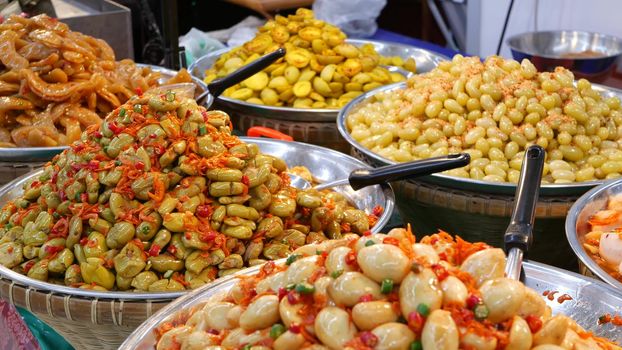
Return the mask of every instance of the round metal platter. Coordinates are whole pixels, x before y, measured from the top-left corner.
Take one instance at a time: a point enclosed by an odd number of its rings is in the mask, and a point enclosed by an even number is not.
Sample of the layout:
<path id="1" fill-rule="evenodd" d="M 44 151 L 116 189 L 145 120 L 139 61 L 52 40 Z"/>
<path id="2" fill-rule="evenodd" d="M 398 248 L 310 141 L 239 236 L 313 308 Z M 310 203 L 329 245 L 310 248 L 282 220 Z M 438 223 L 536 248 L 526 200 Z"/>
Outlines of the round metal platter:
<path id="1" fill-rule="evenodd" d="M 7 162 L 45 162 L 50 160 L 57 154 L 68 148 L 68 146 L 58 146 L 54 147 L 14 147 L 0 148 L 0 161 Z M 138 63 L 136 65 L 140 67 L 148 67 L 162 75 L 159 81 L 162 85 L 167 80 L 175 76 L 177 72 L 173 70 L 158 66 Z M 195 96 L 206 90 L 206 86 L 201 79 L 192 76 L 193 82 L 197 87 L 195 91 Z"/>
<path id="2" fill-rule="evenodd" d="M 571 295 L 573 300 L 567 301 L 561 304 L 556 301 L 545 300 L 552 309 L 554 314 L 561 313 L 573 318 L 579 325 L 599 336 L 605 337 L 619 343 L 622 342 L 622 333 L 613 325 L 598 325 L 598 317 L 606 313 L 618 312 L 622 301 L 622 295 L 609 286 L 601 282 L 589 279 L 580 275 L 539 263 L 525 262 L 524 267 L 526 277 L 524 282 L 529 287 L 541 293 L 547 290 Z M 237 281 L 236 275 L 247 275 L 258 272 L 259 267 L 253 267 L 245 270 L 238 274 L 226 277 L 194 291 L 176 300 L 159 311 L 137 328 L 120 347 L 119 350 L 148 350 L 156 348 L 156 336 L 154 329 L 164 322 L 172 320 L 180 313 L 186 313 L 213 298 L 221 298 Z"/>
<path id="3" fill-rule="evenodd" d="M 397 163 L 371 151 L 352 138 L 346 124 L 346 117 L 366 104 L 375 101 L 374 95 L 378 93 L 406 89 L 406 82 L 401 82 L 375 89 L 359 96 L 354 99 L 349 103 L 340 111 L 337 119 L 338 129 L 343 138 L 355 149 L 363 155 L 374 166 L 379 166 Z M 516 190 L 516 185 L 512 183 L 496 183 L 485 181 L 456 177 L 443 174 L 434 174 L 418 179 L 421 181 L 437 185 L 460 190 L 494 194 L 514 195 Z M 578 182 L 568 184 L 542 184 L 540 191 L 540 196 L 577 196 L 582 194 L 594 187 L 606 182 L 603 180 Z M 622 99 L 622 91 L 595 84 L 592 84 L 593 88 L 606 96 L 616 96 Z"/>
<path id="4" fill-rule="evenodd" d="M 330 122 L 336 120 L 339 109 L 304 109 L 289 107 L 280 107 L 260 105 L 221 96 L 216 99 L 218 103 L 233 112 L 261 117 L 272 118 L 282 120 L 316 122 Z M 430 51 L 410 46 L 400 44 L 367 40 L 347 39 L 347 42 L 356 46 L 361 46 L 365 44 L 372 44 L 378 53 L 384 56 L 398 56 L 405 59 L 412 58 L 416 61 L 417 67 L 417 73 L 421 73 L 429 71 L 438 66 L 439 62 L 448 60 L 447 57 Z M 227 48 L 218 50 L 200 58 L 189 67 L 190 73 L 194 76 L 203 79 L 205 75 L 205 71 L 212 66 L 221 55 L 231 50 L 231 48 Z M 399 72 L 408 77 L 413 74 L 397 67 L 386 67 L 391 71 Z"/>
<path id="5" fill-rule="evenodd" d="M 606 208 L 609 198 L 622 193 L 622 179 L 618 179 L 599 186 L 586 193 L 575 202 L 571 208 L 566 218 L 565 227 L 567 240 L 574 252 L 583 264 L 594 274 L 607 283 L 618 289 L 618 293 L 622 293 L 622 283 L 616 279 L 596 263 L 583 247 L 584 240 L 584 235 L 590 232 L 590 227 L 588 220 L 597 212 Z M 619 307 L 622 308 L 622 303 Z"/>
<path id="6" fill-rule="evenodd" d="M 326 182 L 346 178 L 352 170 L 370 167 L 354 158 L 339 152 L 317 146 L 295 142 L 288 142 L 269 139 L 240 137 L 244 142 L 257 144 L 262 152 L 283 159 L 289 167 L 304 166 L 309 169 L 318 182 Z M 101 292 L 69 287 L 32 279 L 0 265 L 0 276 L 13 281 L 20 285 L 29 286 L 39 290 L 92 298 L 134 300 L 174 299 L 187 292 L 149 293 L 127 292 L 117 291 Z M 383 213 L 371 231 L 375 233 L 380 232 L 390 219 L 395 206 L 394 194 L 389 185 L 374 185 L 355 192 L 350 186 L 340 186 L 333 189 L 346 197 L 359 208 L 365 210 L 369 215 L 377 205 L 384 208 Z M 41 169 L 29 173 L 0 188 L 0 208 L 23 193 L 22 186 L 32 179 L 37 177 L 42 173 Z"/>

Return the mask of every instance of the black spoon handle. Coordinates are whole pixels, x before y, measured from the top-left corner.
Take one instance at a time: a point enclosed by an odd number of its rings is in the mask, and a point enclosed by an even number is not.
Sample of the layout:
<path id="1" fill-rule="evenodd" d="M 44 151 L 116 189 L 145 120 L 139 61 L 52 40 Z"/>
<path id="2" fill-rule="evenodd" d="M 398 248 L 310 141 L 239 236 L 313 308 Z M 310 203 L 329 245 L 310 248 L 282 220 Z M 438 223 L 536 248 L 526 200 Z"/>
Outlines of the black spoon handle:
<path id="1" fill-rule="evenodd" d="M 208 84 L 208 91 L 214 98 L 218 97 L 224 90 L 242 81 L 266 68 L 279 59 L 285 56 L 286 52 L 284 48 L 280 48 L 242 67 L 230 74 L 220 79 L 214 81 Z"/>
<path id="2" fill-rule="evenodd" d="M 543 148 L 534 144 L 526 150 L 518 183 L 515 196 L 515 201 L 511 221 L 507 229 L 504 238 L 505 248 L 508 253 L 513 248 L 517 248 L 526 253 L 530 246 L 533 240 L 532 233 L 535 217 L 535 212 L 539 194 L 545 157 L 545 152 Z"/>
<path id="3" fill-rule="evenodd" d="M 466 153 L 454 154 L 393 165 L 385 166 L 373 169 L 357 169 L 352 172 L 349 177 L 349 181 L 352 188 L 356 190 L 372 185 L 428 175 L 438 172 L 444 171 L 468 165 L 470 161 L 470 156 Z"/>

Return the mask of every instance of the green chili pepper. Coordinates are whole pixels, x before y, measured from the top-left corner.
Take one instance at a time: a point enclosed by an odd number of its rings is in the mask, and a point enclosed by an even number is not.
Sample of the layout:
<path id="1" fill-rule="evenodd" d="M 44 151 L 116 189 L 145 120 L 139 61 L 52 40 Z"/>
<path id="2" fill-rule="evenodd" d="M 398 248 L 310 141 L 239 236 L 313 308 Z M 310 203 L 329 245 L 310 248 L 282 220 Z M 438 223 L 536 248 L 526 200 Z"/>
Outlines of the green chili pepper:
<path id="1" fill-rule="evenodd" d="M 241 348 L 243 349 L 241 350 L 250 350 L 252 346 L 251 344 L 247 344 Z"/>
<path id="2" fill-rule="evenodd" d="M 124 117 L 126 114 L 126 110 L 125 108 L 121 108 L 119 111 L 118 116 L 120 117 Z"/>
<path id="3" fill-rule="evenodd" d="M 409 350 L 423 350 L 422 342 L 419 340 L 412 342 L 409 347 Z"/>
<path id="4" fill-rule="evenodd" d="M 331 277 L 334 278 L 338 278 L 343 272 L 343 270 L 336 270 L 331 273 Z"/>
<path id="5" fill-rule="evenodd" d="M 307 283 L 300 283 L 296 285 L 295 290 L 297 292 L 303 294 L 310 294 L 314 293 L 315 289 L 315 287 L 314 286 Z"/>
<path id="6" fill-rule="evenodd" d="M 365 246 L 367 247 L 375 244 L 376 243 L 372 240 L 369 240 L 365 242 Z"/>
<path id="7" fill-rule="evenodd" d="M 284 333 L 285 333 L 286 330 L 283 324 L 277 323 L 272 326 L 270 330 L 270 336 L 272 339 L 276 339 Z"/>
<path id="8" fill-rule="evenodd" d="M 394 285 L 394 284 L 393 280 L 389 279 L 384 279 L 381 284 L 381 293 L 386 294 L 388 294 L 392 292 Z"/>
<path id="9" fill-rule="evenodd" d="M 430 311 L 429 307 L 425 304 L 423 303 L 419 303 L 416 309 L 416 310 L 418 313 L 424 317 L 426 317 L 429 315 Z"/>
<path id="10" fill-rule="evenodd" d="M 199 131 L 199 135 L 201 135 L 201 136 L 206 134 L 207 133 L 207 129 L 206 129 L 205 125 L 200 125 L 198 131 Z"/>
<path id="11" fill-rule="evenodd" d="M 138 113 L 142 113 L 142 105 L 140 104 L 135 104 L 133 108 L 134 112 Z"/>
<path id="12" fill-rule="evenodd" d="M 298 254 L 293 254 L 288 257 L 286 261 L 286 265 L 290 265 L 302 256 Z"/>

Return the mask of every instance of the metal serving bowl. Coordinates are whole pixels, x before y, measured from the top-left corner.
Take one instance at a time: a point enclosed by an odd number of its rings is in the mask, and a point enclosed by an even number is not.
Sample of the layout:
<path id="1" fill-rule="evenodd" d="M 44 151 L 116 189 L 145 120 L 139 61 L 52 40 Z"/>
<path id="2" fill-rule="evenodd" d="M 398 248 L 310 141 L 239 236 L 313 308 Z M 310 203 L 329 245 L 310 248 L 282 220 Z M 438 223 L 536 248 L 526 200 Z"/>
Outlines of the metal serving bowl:
<path id="1" fill-rule="evenodd" d="M 502 247 L 503 239 L 499 232 L 504 232 L 510 220 L 516 186 L 512 183 L 497 183 L 440 174 L 435 174 L 413 180 L 403 181 L 392 184 L 397 198 L 397 205 L 403 220 L 413 225 L 414 231 L 420 234 L 428 234 L 440 229 L 460 235 L 470 241 L 484 241 L 492 245 Z M 565 184 L 542 184 L 536 215 L 536 222 L 534 235 L 536 243 L 530 252 L 531 259 L 567 269 L 576 269 L 576 258 L 570 246 L 564 243 L 564 225 L 566 214 L 576 199 L 587 191 L 603 182 L 603 180 Z M 374 101 L 376 93 L 399 90 L 406 87 L 406 83 L 398 83 L 376 89 L 357 97 L 340 111 L 337 122 L 340 134 L 352 147 L 351 154 L 375 167 L 396 163 L 369 150 L 352 138 L 346 125 L 346 116 L 367 103 Z M 610 96 L 622 97 L 622 92 L 618 91 L 614 92 L 593 84 L 594 89 Z"/>
<path id="2" fill-rule="evenodd" d="M 243 101 L 222 96 L 216 99 L 217 104 L 234 115 L 239 114 L 247 114 L 255 116 L 291 121 L 320 122 L 335 122 L 339 109 L 307 109 L 287 107 L 268 106 L 250 103 Z M 416 61 L 417 67 L 417 73 L 428 72 L 437 66 L 439 62 L 448 60 L 447 57 L 430 51 L 401 44 L 367 40 L 348 39 L 345 41 L 356 46 L 361 46 L 365 44 L 372 44 L 380 55 L 387 56 L 398 56 L 405 59 L 412 58 Z M 212 66 L 221 55 L 231 50 L 231 48 L 225 48 L 211 53 L 198 59 L 188 69 L 193 76 L 203 79 L 205 75 L 205 71 Z M 390 70 L 395 71 L 397 67 L 386 67 Z M 400 70 L 403 74 L 406 71 Z"/>
<path id="3" fill-rule="evenodd" d="M 68 148 L 68 146 L 58 146 L 54 147 L 22 147 L 0 148 L 0 161 L 9 162 L 46 162 L 52 159 L 57 154 Z M 162 67 L 153 65 L 136 63 L 136 65 L 140 67 L 146 67 L 151 68 L 152 71 L 161 73 L 161 76 L 159 80 L 160 84 L 164 84 L 169 79 L 173 77 L 177 74 L 177 71 Z M 206 84 L 200 79 L 193 76 L 191 81 L 196 85 L 195 92 L 196 97 L 207 89 Z"/>
<path id="4" fill-rule="evenodd" d="M 588 221 L 590 217 L 600 210 L 606 208 L 609 197 L 622 193 L 622 179 L 607 182 L 589 191 L 579 198 L 571 208 L 567 216 L 565 224 L 567 240 L 580 262 L 580 271 L 586 275 L 594 275 L 609 284 L 618 289 L 618 294 L 622 289 L 622 283 L 609 274 L 594 261 L 586 251 L 583 246 L 585 234 L 591 231 Z"/>
<path id="5" fill-rule="evenodd" d="M 547 290 L 559 291 L 560 295 L 566 293 L 572 296 L 573 300 L 561 304 L 555 301 L 547 301 L 554 314 L 561 313 L 573 318 L 581 326 L 595 334 L 618 342 L 622 342 L 622 333 L 613 325 L 598 325 L 598 317 L 603 314 L 619 312 L 619 307 L 622 303 L 622 295 L 609 286 L 601 282 L 586 278 L 580 275 L 542 264 L 531 262 L 527 262 L 523 265 L 526 277 L 524 283 L 529 287 L 541 293 Z M 118 350 L 148 350 L 155 349 L 157 344 L 155 329 L 164 322 L 176 320 L 181 316 L 187 316 L 198 307 L 211 300 L 215 301 L 224 297 L 237 281 L 236 275 L 227 277 L 196 290 L 166 306 L 137 328 L 126 340 Z M 259 267 L 253 267 L 242 272 L 243 276 L 258 272 Z"/>
<path id="6" fill-rule="evenodd" d="M 295 142 L 288 142 L 268 139 L 240 137 L 244 142 L 257 144 L 262 152 L 283 159 L 289 167 L 298 166 L 306 166 L 319 182 L 324 182 L 346 178 L 352 170 L 369 167 L 362 162 L 342 153 L 316 146 Z M 175 299 L 186 292 L 145 293 L 116 291 L 104 292 L 68 287 L 32 279 L 0 265 L 0 279 L 5 278 L 24 286 L 32 287 L 38 290 L 55 292 L 69 295 L 93 298 L 137 300 Z M 384 210 L 376 225 L 370 230 L 375 233 L 380 231 L 388 222 L 393 212 L 395 204 L 394 195 L 389 185 L 374 185 L 355 192 L 350 186 L 340 186 L 332 189 L 345 195 L 356 207 L 371 213 L 376 206 L 384 207 Z M 41 175 L 42 170 L 36 170 L 19 178 L 0 189 L 0 208 L 23 193 L 22 185 L 32 179 Z"/>
<path id="7" fill-rule="evenodd" d="M 597 33 L 574 31 L 541 31 L 519 34 L 511 37 L 506 40 L 514 58 L 519 61 L 526 57 L 541 71 L 551 71 L 558 66 L 563 66 L 575 72 L 587 75 L 597 75 L 608 71 L 622 54 L 622 39 L 613 36 Z"/>

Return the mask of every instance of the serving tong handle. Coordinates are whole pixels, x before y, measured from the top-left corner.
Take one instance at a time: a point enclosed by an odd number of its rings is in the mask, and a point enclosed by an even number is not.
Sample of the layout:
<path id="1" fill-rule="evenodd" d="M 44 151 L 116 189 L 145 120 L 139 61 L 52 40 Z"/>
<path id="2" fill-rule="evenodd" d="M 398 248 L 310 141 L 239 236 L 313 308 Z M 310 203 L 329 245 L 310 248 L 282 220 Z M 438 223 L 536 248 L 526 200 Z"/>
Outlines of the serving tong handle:
<path id="1" fill-rule="evenodd" d="M 353 189 L 356 190 L 372 185 L 406 179 L 415 177 L 428 175 L 465 166 L 469 164 L 470 160 L 469 154 L 465 153 L 453 154 L 393 165 L 385 166 L 373 169 L 359 169 L 355 170 L 349 175 L 348 182 Z"/>
<path id="2" fill-rule="evenodd" d="M 261 71 L 269 66 L 279 59 L 285 56 L 286 52 L 284 48 L 280 48 L 265 55 L 238 69 L 232 73 L 220 79 L 214 81 L 209 84 L 207 91 L 196 99 L 198 101 L 205 97 L 209 93 L 215 98 L 219 96 L 224 90 L 232 86 L 241 82 L 251 76 Z"/>
<path id="3" fill-rule="evenodd" d="M 533 241 L 533 236 L 532 232 L 535 218 L 535 211 L 538 200 L 545 157 L 545 152 L 543 148 L 537 145 L 532 145 L 526 150 L 515 195 L 515 201 L 510 223 L 505 233 L 504 240 L 505 249 L 508 255 L 505 272 L 506 276 L 513 279 L 519 280 L 520 278 L 523 257 L 527 252 Z"/>

